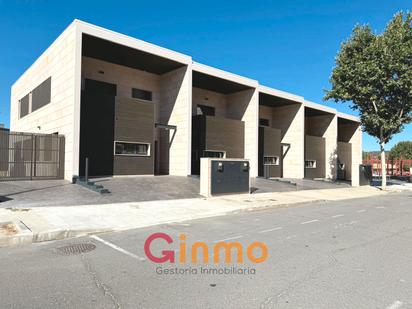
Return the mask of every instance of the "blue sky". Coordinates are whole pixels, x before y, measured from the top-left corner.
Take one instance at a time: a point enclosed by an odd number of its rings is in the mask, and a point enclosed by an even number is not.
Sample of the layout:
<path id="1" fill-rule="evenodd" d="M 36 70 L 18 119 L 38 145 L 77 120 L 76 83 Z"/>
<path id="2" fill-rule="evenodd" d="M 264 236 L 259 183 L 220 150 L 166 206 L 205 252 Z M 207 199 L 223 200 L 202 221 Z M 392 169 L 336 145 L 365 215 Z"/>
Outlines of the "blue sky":
<path id="1" fill-rule="evenodd" d="M 9 124 L 10 86 L 24 71 L 70 23 L 75 18 L 89 22 L 190 55 L 197 61 L 258 80 L 262 84 L 303 96 L 308 100 L 332 106 L 340 111 L 355 114 L 346 104 L 322 103 L 323 89 L 330 87 L 328 81 L 340 43 L 347 38 L 356 23 L 368 23 L 374 30 L 381 32 L 394 13 L 400 10 L 412 10 L 412 1 L 335 1 L 242 1 L 115 1 L 24 1 L 0 0 L 0 31 L 2 42 L 0 46 L 0 123 Z M 412 125 L 408 125 L 403 132 L 393 139 L 388 148 L 398 141 L 412 139 Z M 373 138 L 364 134 L 364 150 L 378 150 L 378 145 Z"/>

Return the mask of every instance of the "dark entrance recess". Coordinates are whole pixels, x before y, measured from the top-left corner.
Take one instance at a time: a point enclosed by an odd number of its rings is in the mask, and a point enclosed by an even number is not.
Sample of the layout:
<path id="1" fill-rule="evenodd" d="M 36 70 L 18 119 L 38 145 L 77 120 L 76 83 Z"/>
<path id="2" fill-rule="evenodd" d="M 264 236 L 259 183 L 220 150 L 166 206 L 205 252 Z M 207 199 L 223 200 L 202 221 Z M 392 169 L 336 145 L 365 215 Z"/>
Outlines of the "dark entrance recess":
<path id="1" fill-rule="evenodd" d="M 87 79 L 85 81 L 85 89 L 81 95 L 80 140 L 79 175 L 84 177 L 85 171 L 85 158 L 89 157 L 89 176 L 104 176 L 113 175 L 114 130 L 115 98 L 117 90 L 116 85 L 104 82 Z"/>

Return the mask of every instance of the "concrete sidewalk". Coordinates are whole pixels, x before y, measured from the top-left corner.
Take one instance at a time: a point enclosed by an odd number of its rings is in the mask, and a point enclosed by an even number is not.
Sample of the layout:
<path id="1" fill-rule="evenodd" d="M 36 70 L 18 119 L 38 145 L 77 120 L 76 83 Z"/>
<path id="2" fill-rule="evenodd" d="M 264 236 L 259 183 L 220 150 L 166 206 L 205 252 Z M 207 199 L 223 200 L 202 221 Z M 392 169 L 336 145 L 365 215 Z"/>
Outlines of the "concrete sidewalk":
<path id="1" fill-rule="evenodd" d="M 275 193 L 270 193 L 231 195 L 206 199 L 202 198 L 113 204 L 58 207 L 42 207 L 26 209 L 15 208 L 11 209 L 0 209 L 0 246 L 14 245 L 53 240 L 111 231 L 119 231 L 144 227 L 155 225 L 223 215 L 231 212 L 242 211 L 271 207 L 282 207 L 296 204 L 320 201 L 330 201 L 369 197 L 388 193 L 372 187 L 359 187 L 357 188 L 349 188 L 329 189 Z"/>

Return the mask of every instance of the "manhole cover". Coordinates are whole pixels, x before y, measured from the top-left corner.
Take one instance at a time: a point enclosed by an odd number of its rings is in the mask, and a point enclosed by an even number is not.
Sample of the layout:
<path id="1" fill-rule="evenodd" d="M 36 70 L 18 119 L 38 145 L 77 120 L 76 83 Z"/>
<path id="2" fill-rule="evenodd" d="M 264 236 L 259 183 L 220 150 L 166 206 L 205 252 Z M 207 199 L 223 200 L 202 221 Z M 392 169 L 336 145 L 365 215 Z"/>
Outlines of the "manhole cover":
<path id="1" fill-rule="evenodd" d="M 94 244 L 90 243 L 80 243 L 78 244 L 74 244 L 61 247 L 57 248 L 56 250 L 58 254 L 69 256 L 70 255 L 77 255 L 88 252 L 93 251 L 96 247 Z"/>

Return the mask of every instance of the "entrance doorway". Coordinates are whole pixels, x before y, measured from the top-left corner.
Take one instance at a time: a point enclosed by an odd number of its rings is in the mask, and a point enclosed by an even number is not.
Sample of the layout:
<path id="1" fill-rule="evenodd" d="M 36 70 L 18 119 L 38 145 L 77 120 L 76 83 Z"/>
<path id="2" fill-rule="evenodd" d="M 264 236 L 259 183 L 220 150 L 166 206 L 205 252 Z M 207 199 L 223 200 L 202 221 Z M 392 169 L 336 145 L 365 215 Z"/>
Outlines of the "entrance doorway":
<path id="1" fill-rule="evenodd" d="M 86 156 L 89 160 L 89 176 L 106 176 L 113 175 L 113 162 L 114 152 L 113 148 L 114 134 L 114 128 L 115 100 L 117 89 L 117 85 L 95 80 L 85 79 L 85 88 L 81 94 L 80 136 L 79 172 L 79 176 L 84 176 L 85 172 L 85 162 Z"/>

